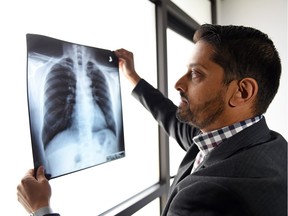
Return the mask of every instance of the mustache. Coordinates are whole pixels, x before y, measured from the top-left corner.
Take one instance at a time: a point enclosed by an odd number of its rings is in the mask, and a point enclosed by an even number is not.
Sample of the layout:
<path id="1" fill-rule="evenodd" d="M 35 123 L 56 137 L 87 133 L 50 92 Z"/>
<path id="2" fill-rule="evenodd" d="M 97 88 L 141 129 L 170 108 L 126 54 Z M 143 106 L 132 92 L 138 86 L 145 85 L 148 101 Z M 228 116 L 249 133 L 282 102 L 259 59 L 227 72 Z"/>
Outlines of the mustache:
<path id="1" fill-rule="evenodd" d="M 188 96 L 183 92 L 181 90 L 180 95 L 180 97 L 183 98 L 188 102 L 189 102 Z"/>

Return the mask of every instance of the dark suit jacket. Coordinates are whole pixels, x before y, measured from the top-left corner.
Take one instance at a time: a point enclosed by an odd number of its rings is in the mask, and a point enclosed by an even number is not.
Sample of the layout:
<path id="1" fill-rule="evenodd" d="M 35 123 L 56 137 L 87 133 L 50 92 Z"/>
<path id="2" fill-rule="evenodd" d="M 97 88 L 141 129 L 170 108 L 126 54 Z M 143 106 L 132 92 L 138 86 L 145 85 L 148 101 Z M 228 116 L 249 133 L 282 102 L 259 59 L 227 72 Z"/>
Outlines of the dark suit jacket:
<path id="1" fill-rule="evenodd" d="M 200 168 L 191 175 L 191 171 L 194 160 L 198 152 L 197 146 L 193 143 L 192 138 L 199 133 L 199 130 L 188 125 L 180 122 L 176 119 L 175 114 L 177 107 L 169 100 L 145 81 L 141 80 L 132 93 L 154 117 L 169 135 L 175 138 L 179 144 L 187 153 L 180 165 L 178 172 L 171 187 L 167 204 L 162 215 L 177 216 L 186 216 L 190 215 L 195 216 L 246 216 L 250 215 L 257 216 L 287 216 L 287 141 L 279 134 L 270 130 L 267 126 L 264 118 L 257 123 L 245 129 L 227 140 L 211 152 L 208 158 Z"/>
<path id="2" fill-rule="evenodd" d="M 55 214 L 46 214 L 43 216 L 61 216 L 57 213 L 53 213 Z"/>

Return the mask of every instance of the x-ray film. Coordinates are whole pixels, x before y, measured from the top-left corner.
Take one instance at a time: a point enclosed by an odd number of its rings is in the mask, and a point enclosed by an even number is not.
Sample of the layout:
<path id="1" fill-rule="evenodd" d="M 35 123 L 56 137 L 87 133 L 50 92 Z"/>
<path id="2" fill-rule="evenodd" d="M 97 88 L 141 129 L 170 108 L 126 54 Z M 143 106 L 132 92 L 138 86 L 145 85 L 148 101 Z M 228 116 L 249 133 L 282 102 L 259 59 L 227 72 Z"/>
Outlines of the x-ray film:
<path id="1" fill-rule="evenodd" d="M 30 127 L 34 166 L 37 170 L 40 165 L 44 165 L 47 177 L 50 179 L 78 171 L 120 158 L 125 156 L 120 79 L 117 58 L 112 51 L 73 43 L 37 34 L 27 34 L 27 85 L 29 116 Z"/>

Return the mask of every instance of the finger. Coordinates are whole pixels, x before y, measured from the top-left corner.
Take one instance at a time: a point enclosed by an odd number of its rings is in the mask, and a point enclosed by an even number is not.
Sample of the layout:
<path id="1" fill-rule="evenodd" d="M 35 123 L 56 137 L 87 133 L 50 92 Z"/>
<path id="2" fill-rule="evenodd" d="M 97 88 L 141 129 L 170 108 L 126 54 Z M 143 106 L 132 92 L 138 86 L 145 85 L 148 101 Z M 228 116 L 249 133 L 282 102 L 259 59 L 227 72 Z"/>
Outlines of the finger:
<path id="1" fill-rule="evenodd" d="M 17 194 L 19 193 L 23 193 L 21 192 L 23 191 L 22 184 L 19 184 L 17 187 Z"/>
<path id="2" fill-rule="evenodd" d="M 31 213 L 32 211 L 31 205 L 30 207 L 28 200 L 27 202 L 26 197 L 24 197 L 22 193 L 17 192 L 17 199 L 19 203 L 23 206 L 28 213 Z"/>
<path id="3" fill-rule="evenodd" d="M 122 49 L 118 49 L 114 51 L 115 53 L 119 55 L 119 54 L 123 53 L 124 50 L 121 48 Z"/>
<path id="4" fill-rule="evenodd" d="M 34 169 L 30 169 L 26 172 L 25 177 L 30 176 L 34 176 Z"/>
<path id="5" fill-rule="evenodd" d="M 40 166 L 37 170 L 37 172 L 36 177 L 38 181 L 47 180 L 45 175 L 44 166 Z"/>
<path id="6" fill-rule="evenodd" d="M 34 170 L 32 169 L 31 168 L 21 180 L 20 184 L 18 185 L 17 190 L 23 190 L 23 186 L 24 187 L 28 184 L 29 184 L 34 181 L 36 181 L 35 177 L 34 176 Z"/>
<path id="7" fill-rule="evenodd" d="M 123 54 L 119 51 L 114 51 L 115 55 L 119 58 L 123 58 Z"/>
<path id="8" fill-rule="evenodd" d="M 27 212 L 31 213 L 31 208 L 27 200 L 26 193 L 27 192 L 23 189 L 22 185 L 18 185 L 17 190 L 17 199 L 20 204 L 22 204 L 22 205 L 26 210 Z"/>
<path id="9" fill-rule="evenodd" d="M 115 50 L 114 53 L 119 57 L 123 57 L 129 54 L 130 54 L 130 52 L 122 48 L 121 49 Z"/>
<path id="10" fill-rule="evenodd" d="M 120 53 L 127 52 L 127 50 L 123 48 L 119 48 L 121 49 L 115 50 Z"/>
<path id="11" fill-rule="evenodd" d="M 17 194 L 18 198 L 20 197 L 24 199 L 25 199 L 26 193 L 25 186 L 27 182 L 26 183 L 26 179 L 24 179 L 20 182 L 22 183 L 18 185 L 17 188 Z"/>

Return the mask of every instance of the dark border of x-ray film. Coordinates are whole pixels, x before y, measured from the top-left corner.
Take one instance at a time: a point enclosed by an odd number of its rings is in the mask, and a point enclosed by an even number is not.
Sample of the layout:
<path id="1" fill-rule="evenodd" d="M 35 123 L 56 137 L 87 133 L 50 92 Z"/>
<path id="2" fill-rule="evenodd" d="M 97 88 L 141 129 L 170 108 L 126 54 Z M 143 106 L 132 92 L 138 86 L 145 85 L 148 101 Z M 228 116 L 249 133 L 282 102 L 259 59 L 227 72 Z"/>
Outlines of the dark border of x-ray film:
<path id="1" fill-rule="evenodd" d="M 124 132 L 123 123 L 122 102 L 121 93 L 119 72 L 118 67 L 118 60 L 113 51 L 93 47 L 65 41 L 54 38 L 36 34 L 26 34 L 27 46 L 27 68 L 26 72 L 27 78 L 27 92 L 28 110 L 30 131 L 33 160 L 35 171 L 41 165 L 46 165 L 46 160 L 45 151 L 43 145 L 39 145 L 39 132 L 34 132 L 41 129 L 35 129 L 35 126 L 32 121 L 32 116 L 33 110 L 31 110 L 30 102 L 29 89 L 29 85 L 30 85 L 28 76 L 30 76 L 28 69 L 29 59 L 29 54 L 34 53 L 39 54 L 39 58 L 41 59 L 41 56 L 61 57 L 63 54 L 63 44 L 76 45 L 86 47 L 95 51 L 95 54 L 100 61 L 106 62 L 105 59 L 113 57 L 113 62 L 115 69 L 117 69 L 119 84 L 119 101 L 118 101 L 121 106 L 119 108 L 120 112 L 118 113 L 118 117 L 120 120 L 118 123 L 120 128 L 117 134 L 118 146 L 118 151 L 108 155 L 106 155 L 106 161 L 100 162 L 102 163 L 97 163 L 71 171 L 62 173 L 57 175 L 50 175 L 46 168 L 46 175 L 48 179 L 51 179 L 76 172 L 99 165 L 108 162 L 113 161 L 125 157 Z"/>

